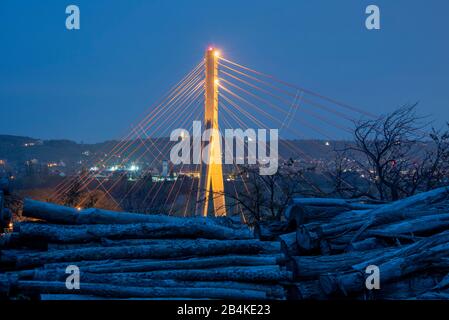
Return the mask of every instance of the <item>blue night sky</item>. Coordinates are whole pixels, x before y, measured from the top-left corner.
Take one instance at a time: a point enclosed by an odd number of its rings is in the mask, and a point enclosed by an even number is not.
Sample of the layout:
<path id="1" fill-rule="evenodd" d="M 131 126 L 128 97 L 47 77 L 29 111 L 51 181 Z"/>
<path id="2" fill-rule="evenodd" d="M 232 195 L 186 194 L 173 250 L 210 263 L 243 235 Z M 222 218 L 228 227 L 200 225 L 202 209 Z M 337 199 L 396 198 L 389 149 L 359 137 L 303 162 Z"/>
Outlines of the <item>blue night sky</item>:
<path id="1" fill-rule="evenodd" d="M 94 142 L 121 137 L 135 121 L 174 84 L 201 60 L 205 48 L 212 42 L 222 49 L 224 57 L 359 107 L 376 114 L 390 111 L 403 104 L 420 101 L 419 111 L 436 119 L 439 125 L 449 118 L 449 0 L 422 1 L 414 0 L 328 1 L 320 0 L 270 1 L 258 0 L 238 1 L 72 0 L 1 0 L 0 6 L 0 134 L 28 135 L 41 139 L 64 138 L 87 142 Z M 369 31 L 364 28 L 365 9 L 368 4 L 377 4 L 381 10 L 381 31 Z M 70 4 L 79 5 L 81 12 L 81 31 L 68 31 L 65 27 L 65 7 Z"/>

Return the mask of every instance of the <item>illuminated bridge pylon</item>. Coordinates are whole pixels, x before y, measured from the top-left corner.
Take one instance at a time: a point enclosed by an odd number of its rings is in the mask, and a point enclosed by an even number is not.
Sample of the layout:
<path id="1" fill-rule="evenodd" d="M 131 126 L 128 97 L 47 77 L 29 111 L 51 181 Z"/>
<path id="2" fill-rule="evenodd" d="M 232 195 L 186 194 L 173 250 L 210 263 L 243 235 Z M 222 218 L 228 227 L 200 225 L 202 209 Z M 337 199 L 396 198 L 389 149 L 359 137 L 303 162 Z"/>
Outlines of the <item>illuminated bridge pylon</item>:
<path id="1" fill-rule="evenodd" d="M 222 164 L 222 157 L 221 136 L 213 133 L 219 133 L 218 116 L 218 66 L 219 52 L 213 48 L 208 48 L 205 57 L 205 99 L 204 122 L 204 130 L 208 130 L 208 132 L 212 132 L 209 137 L 208 145 L 203 144 L 202 149 L 202 159 L 200 179 L 199 184 L 198 203 L 200 204 L 197 209 L 197 215 L 207 216 L 212 213 L 216 216 L 225 216 L 226 212 L 224 188 Z"/>

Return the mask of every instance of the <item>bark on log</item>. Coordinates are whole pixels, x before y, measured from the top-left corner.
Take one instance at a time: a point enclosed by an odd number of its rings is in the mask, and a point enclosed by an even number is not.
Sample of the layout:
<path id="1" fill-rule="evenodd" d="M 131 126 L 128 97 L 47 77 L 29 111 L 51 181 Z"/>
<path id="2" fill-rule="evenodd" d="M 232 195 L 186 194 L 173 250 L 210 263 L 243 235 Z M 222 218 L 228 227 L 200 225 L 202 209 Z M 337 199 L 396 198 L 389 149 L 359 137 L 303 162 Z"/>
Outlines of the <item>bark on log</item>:
<path id="1" fill-rule="evenodd" d="M 400 247 L 394 251 L 388 251 L 378 256 L 359 264 L 354 265 L 353 268 L 361 271 L 365 269 L 367 265 L 380 265 L 385 262 L 387 262 L 397 257 L 409 256 L 414 254 L 423 252 L 431 249 L 440 245 L 444 245 L 449 242 L 449 230 L 423 239 L 418 241 L 418 242 Z"/>
<path id="2" fill-rule="evenodd" d="M 420 300 L 449 300 L 449 291 L 444 291 L 446 292 L 428 292 L 418 296 L 417 299 Z"/>
<path id="3" fill-rule="evenodd" d="M 111 285 L 103 283 L 82 283 L 79 290 L 68 290 L 64 282 L 30 281 L 19 281 L 14 285 L 20 292 L 31 293 L 44 293 L 53 294 L 66 293 L 86 295 L 91 295 L 104 297 L 119 298 L 186 298 L 231 299 L 239 299 L 246 300 L 253 299 L 262 300 L 267 299 L 266 293 L 262 291 L 250 290 L 244 290 L 228 288 L 161 288 L 155 287 L 149 288 L 141 287 L 123 286 Z"/>
<path id="4" fill-rule="evenodd" d="M 146 223 L 179 223 L 187 220 L 205 224 L 227 223 L 227 221 L 217 221 L 221 219 L 208 219 L 200 217 L 190 218 L 183 218 L 164 215 L 157 215 L 133 213 L 111 211 L 107 210 L 93 208 L 82 210 L 78 210 L 74 208 L 29 199 L 25 199 L 22 216 L 26 217 L 44 220 L 50 223 L 59 224 L 81 225 L 86 224 L 123 224 Z"/>
<path id="5" fill-rule="evenodd" d="M 42 267 L 45 269 L 61 269 L 65 268 L 69 265 L 75 264 L 81 269 L 100 266 L 103 267 L 115 267 L 119 265 L 135 265 L 148 263 L 163 262 L 169 262 L 184 261 L 188 259 L 209 259 L 231 257 L 249 257 L 254 258 L 267 259 L 267 261 L 276 261 L 276 264 L 283 265 L 287 261 L 286 257 L 282 254 L 271 253 L 273 254 L 254 254 L 250 256 L 248 255 L 230 255 L 203 257 L 205 258 L 192 257 L 184 258 L 184 257 L 172 259 L 112 259 L 102 260 L 80 261 L 70 261 L 51 263 L 46 264 Z"/>
<path id="6" fill-rule="evenodd" d="M 449 227 L 449 213 L 432 215 L 410 219 L 386 225 L 365 231 L 371 235 L 380 236 L 384 236 L 394 234 L 400 235 L 401 234 L 413 234 L 417 235 L 435 233 L 443 231 Z"/>
<path id="7" fill-rule="evenodd" d="M 444 289 L 448 287 L 449 287 L 449 274 L 448 274 L 432 289 L 439 290 Z"/>
<path id="8" fill-rule="evenodd" d="M 281 243 L 281 247 L 284 253 L 288 256 L 293 256 L 298 254 L 299 252 L 297 242 L 297 231 L 289 233 L 280 236 L 279 239 Z"/>
<path id="9" fill-rule="evenodd" d="M 238 230 L 211 224 L 202 224 L 191 221 L 184 221 L 181 223 L 167 223 L 161 224 L 150 223 L 132 224 L 82 225 L 78 226 L 52 225 L 28 222 L 20 224 L 19 229 L 21 238 L 61 243 L 81 243 L 85 242 L 98 241 L 103 238 L 116 239 L 149 239 L 172 238 L 200 238 L 230 240 L 239 239 L 251 239 L 252 235 L 249 229 L 245 230 Z"/>
<path id="10" fill-rule="evenodd" d="M 191 240 L 172 245 L 164 245 L 132 246 L 100 248 L 90 248 L 70 250 L 57 250 L 46 252 L 22 254 L 12 254 L 7 251 L 2 251 L 0 257 L 0 263 L 15 263 L 16 267 L 20 268 L 45 265 L 54 262 L 94 260 L 119 259 L 163 258 L 174 258 L 194 256 L 207 256 L 231 254 L 235 254 L 280 253 L 280 242 L 263 242 L 255 240 L 230 240 L 226 241 L 204 240 Z"/>
<path id="11" fill-rule="evenodd" d="M 415 195 L 408 198 L 391 203 L 372 210 L 369 214 L 370 215 L 370 219 L 362 225 L 355 235 L 352 241 L 353 242 L 369 227 L 397 221 L 403 218 L 402 212 L 407 208 L 422 204 L 428 204 L 440 201 L 449 197 L 449 187 L 442 187 L 433 190 Z"/>
<path id="12" fill-rule="evenodd" d="M 311 223 L 303 225 L 299 230 L 298 239 L 298 246 L 306 252 L 310 252 L 317 251 L 320 247 L 322 240 L 331 239 L 335 247 L 338 244 L 348 246 L 354 240 L 358 229 L 370 218 L 367 212 L 362 212 L 354 213 L 348 214 L 344 213 L 338 216 L 329 223 L 321 224 Z M 370 228 L 357 238 L 361 241 L 370 237 L 399 238 L 413 240 L 417 240 L 416 237 L 412 237 L 407 234 L 407 230 L 415 230 L 428 233 L 431 229 L 434 232 L 440 231 L 447 222 L 445 215 L 441 214 L 442 218 L 433 210 L 406 210 L 402 212 L 397 212 L 395 220 L 400 215 L 404 221 L 402 222 L 392 222 L 392 223 Z M 420 221 L 431 221 L 429 224 L 418 222 Z M 387 232 L 383 232 L 384 228 L 392 228 Z M 415 220 L 416 225 L 407 222 Z M 394 229 L 402 233 L 394 233 Z"/>
<path id="13" fill-rule="evenodd" d="M 262 291 L 266 293 L 268 298 L 285 299 L 285 293 L 284 289 L 281 285 L 269 283 L 254 283 L 250 282 L 224 281 L 187 281 L 168 279 L 141 279 L 139 280 L 133 280 L 134 286 L 169 288 L 229 288 L 241 290 L 247 290 Z M 15 278 L 17 280 L 33 280 L 35 271 L 31 269 L 26 276 L 20 277 L 20 271 Z M 125 281 L 117 281 L 117 283 L 127 286 L 132 284 Z M 109 283 L 104 277 L 100 279 L 98 277 L 97 280 L 105 281 L 105 283 Z M 58 277 L 53 277 L 53 282 L 56 278 Z"/>
<path id="14" fill-rule="evenodd" d="M 416 272 L 429 269 L 433 263 L 447 257 L 449 250 L 449 230 L 440 234 L 420 241 L 405 248 L 390 252 L 364 262 L 354 265 L 352 268 L 358 271 L 345 274 L 337 274 L 321 275 L 320 280 L 323 290 L 327 294 L 342 294 L 347 295 L 348 293 L 364 291 L 365 286 L 365 268 L 370 265 L 377 265 L 380 271 L 382 283 L 388 283 Z"/>
<path id="15" fill-rule="evenodd" d="M 174 245 L 191 241 L 214 240 L 214 239 L 155 239 L 137 239 L 117 240 L 113 240 L 102 238 L 99 242 L 79 243 L 48 243 L 46 247 L 49 251 L 52 250 L 67 250 L 89 248 L 113 247 L 130 246 L 139 246 L 156 245 L 163 244 L 167 245 L 171 244 Z"/>
<path id="16" fill-rule="evenodd" d="M 374 208 L 376 208 L 380 205 L 354 203 L 344 199 L 310 198 L 298 199 L 294 199 L 291 205 L 288 206 L 285 212 L 285 216 L 290 226 L 296 227 L 309 222 L 315 221 L 317 222 L 328 221 L 336 216 L 349 210 L 362 210 L 369 211 Z"/>
<path id="17" fill-rule="evenodd" d="M 96 273 L 108 273 L 131 272 L 143 272 L 159 270 L 188 269 L 195 269 L 214 268 L 226 266 L 275 266 L 278 262 L 278 257 L 274 256 L 244 256 L 232 255 L 230 256 L 222 256 L 202 258 L 195 258 L 180 260 L 159 260 L 136 262 L 129 263 L 131 262 L 116 261 L 104 264 L 99 263 L 95 265 L 80 267 L 83 272 Z"/>
<path id="18" fill-rule="evenodd" d="M 170 270 L 144 272 L 110 273 L 105 274 L 91 273 L 81 271 L 81 282 L 109 283 L 119 285 L 147 286 L 146 280 L 163 280 L 167 279 L 185 281 L 232 281 L 255 282 L 271 282 L 292 280 L 292 273 L 287 271 L 281 271 L 279 266 L 253 266 L 249 267 L 232 267 L 209 269 L 192 269 Z M 32 280 L 58 281 L 62 281 L 68 277 L 64 268 L 57 270 L 34 270 Z"/>
<path id="19" fill-rule="evenodd" d="M 341 254 L 324 256 L 298 256 L 292 257 L 294 264 L 294 273 L 295 279 L 305 279 L 316 278 L 323 274 L 338 272 L 350 271 L 353 265 L 357 264 L 363 261 L 365 261 L 377 256 L 381 253 L 394 250 L 394 249 L 380 249 L 376 250 L 372 250 L 363 252 L 350 252 Z"/>
<path id="20" fill-rule="evenodd" d="M 431 290 L 438 282 L 442 278 L 437 274 L 412 274 L 412 275 L 404 279 L 395 282 L 389 283 L 382 285 L 380 290 L 372 290 L 370 293 L 370 299 L 396 300 L 402 300 L 414 298 L 422 294 Z"/>
<path id="21" fill-rule="evenodd" d="M 327 297 L 321 288 L 320 284 L 318 280 L 313 280 L 309 281 L 303 281 L 295 283 L 295 284 L 297 291 L 297 295 L 295 298 L 303 300 L 323 300 L 327 299 Z"/>
<path id="22" fill-rule="evenodd" d="M 367 238 L 361 241 L 354 242 L 349 245 L 346 249 L 346 251 L 350 252 L 359 251 L 364 251 L 378 249 L 384 247 L 384 245 L 382 241 L 376 238 L 372 237 L 373 238 Z"/>
<path id="23" fill-rule="evenodd" d="M 297 230 L 296 233 L 296 237 L 298 249 L 300 253 L 310 253 L 318 249 L 319 249 L 320 243 L 320 237 L 317 232 L 311 230 L 304 226 L 300 226 Z"/>
<path id="24" fill-rule="evenodd" d="M 291 228 L 288 224 L 287 222 L 272 221 L 270 222 L 265 222 L 257 223 L 254 227 L 254 233 L 255 237 L 265 241 L 271 241 L 275 240 L 281 235 L 291 230 Z"/>

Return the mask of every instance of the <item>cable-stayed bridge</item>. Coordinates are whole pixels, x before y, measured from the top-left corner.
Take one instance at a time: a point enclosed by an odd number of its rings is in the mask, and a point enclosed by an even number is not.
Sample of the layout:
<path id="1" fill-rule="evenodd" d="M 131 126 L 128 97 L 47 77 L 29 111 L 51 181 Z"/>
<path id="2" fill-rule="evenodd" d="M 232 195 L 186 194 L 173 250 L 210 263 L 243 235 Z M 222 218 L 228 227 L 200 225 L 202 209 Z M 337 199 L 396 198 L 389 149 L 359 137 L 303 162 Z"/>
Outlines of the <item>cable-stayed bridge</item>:
<path id="1" fill-rule="evenodd" d="M 231 163 L 223 164 L 223 149 L 221 139 L 210 136 L 208 147 L 202 141 L 200 151 L 190 142 L 190 155 L 194 157 L 201 153 L 203 159 L 220 159 L 220 161 L 205 163 L 183 163 L 176 165 L 176 177 L 168 177 L 169 155 L 174 143 L 166 138 L 177 128 L 191 128 L 194 121 L 201 121 L 203 130 L 212 129 L 278 129 L 280 142 L 299 158 L 313 160 L 308 151 L 301 149 L 295 140 L 310 138 L 305 132 L 312 133 L 317 138 L 311 141 L 322 147 L 322 140 L 333 140 L 336 131 L 349 134 L 354 120 L 363 117 L 375 117 L 371 113 L 313 91 L 298 86 L 230 60 L 221 56 L 219 51 L 212 47 L 207 49 L 204 59 L 167 92 L 163 98 L 117 143 L 104 150 L 103 156 L 97 160 L 91 169 L 85 168 L 76 176 L 68 177 L 55 187 L 48 200 L 61 203 L 68 197 L 75 195 L 76 200 L 68 204 L 81 208 L 92 206 L 106 199 L 118 209 L 124 207 L 131 197 L 140 194 L 138 211 L 143 211 L 182 215 L 226 215 L 230 213 L 241 213 L 244 218 L 245 203 L 239 200 L 243 197 L 248 197 L 255 191 L 248 187 L 250 173 L 243 164 L 252 151 L 246 144 L 244 159 L 235 158 Z M 113 173 L 126 166 L 139 173 L 139 179 L 130 183 L 123 191 L 123 182 L 130 176 L 114 177 Z M 154 181 L 154 167 L 166 166 L 160 183 Z M 307 185 L 313 189 L 320 189 L 314 182 L 303 177 L 295 183 Z M 282 186 L 274 179 L 273 188 L 278 188 L 282 193 Z M 328 175 L 323 175 L 324 179 L 333 179 Z M 187 140 L 191 137 L 179 137 Z"/>

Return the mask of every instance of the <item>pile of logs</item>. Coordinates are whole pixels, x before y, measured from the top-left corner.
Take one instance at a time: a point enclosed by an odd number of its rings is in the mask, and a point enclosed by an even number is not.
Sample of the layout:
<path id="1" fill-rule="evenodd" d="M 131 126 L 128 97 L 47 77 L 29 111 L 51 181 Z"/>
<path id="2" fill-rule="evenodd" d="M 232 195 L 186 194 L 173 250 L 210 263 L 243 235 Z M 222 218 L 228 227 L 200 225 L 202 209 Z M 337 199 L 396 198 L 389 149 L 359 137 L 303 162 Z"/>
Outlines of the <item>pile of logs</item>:
<path id="1" fill-rule="evenodd" d="M 375 203 L 364 200 L 320 199 L 295 199 L 287 211 L 288 224 L 286 226 L 294 231 L 280 235 L 281 243 L 290 260 L 290 269 L 294 274 L 296 289 L 296 297 L 303 299 L 330 299 L 334 298 L 365 299 L 449 299 L 449 188 L 444 187 L 390 203 Z M 369 289 L 366 284 L 372 274 L 370 266 L 378 267 L 380 284 L 380 289 Z"/>
<path id="2" fill-rule="evenodd" d="M 295 199 L 287 209 L 285 221 L 259 224 L 251 231 L 244 225 L 229 218 L 190 218 L 117 212 L 95 209 L 79 210 L 31 200 L 24 201 L 23 215 L 28 221 L 15 224 L 13 233 L 3 234 L 0 238 L 0 295 L 14 296 L 22 295 L 47 299 L 97 298 L 144 299 L 449 299 L 449 188 L 440 188 L 391 203 L 385 203 L 361 199 L 350 200 L 305 198 Z M 68 268 L 79 270 L 80 287 L 72 290 L 67 288 Z M 380 287 L 367 285 L 376 269 Z"/>
<path id="3" fill-rule="evenodd" d="M 0 239 L 0 293 L 12 297 L 19 295 L 38 296 L 44 299 L 67 299 L 76 296 L 82 299 L 105 298 L 144 299 L 286 299 L 284 284 L 292 283 L 293 276 L 291 271 L 287 271 L 285 265 L 286 260 L 279 241 L 262 241 L 254 238 L 253 233 L 246 226 L 226 218 L 183 218 L 167 216 L 124 213 L 95 209 L 80 210 L 27 199 L 24 203 L 23 215 L 28 221 L 15 224 L 13 233 L 3 234 Z M 79 270 L 79 289 L 68 289 L 65 282 L 72 273 L 68 270 Z"/>

